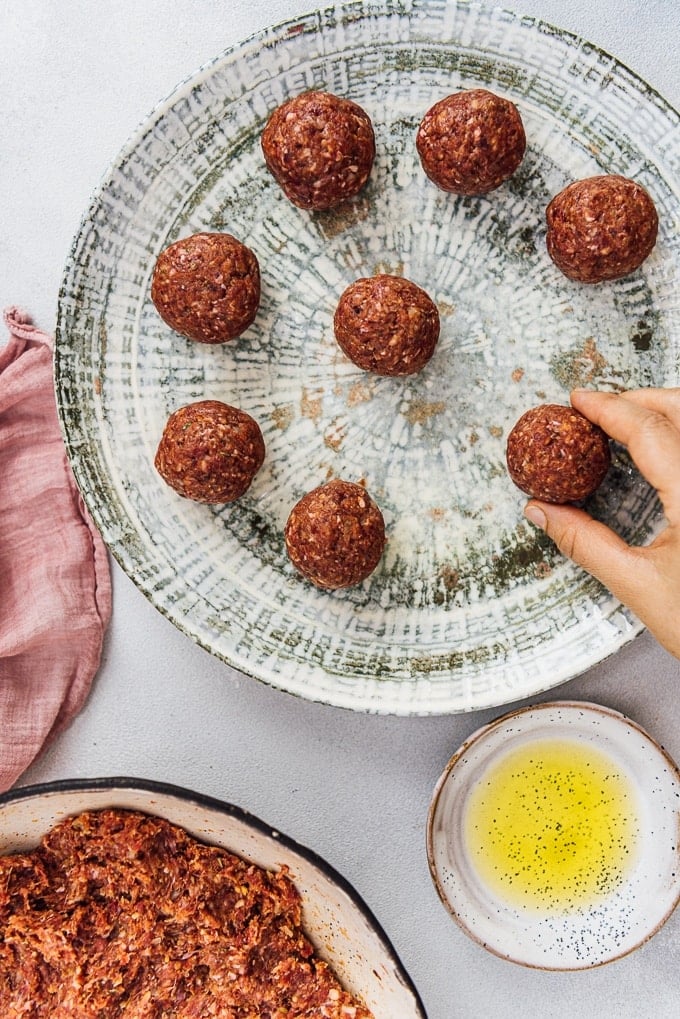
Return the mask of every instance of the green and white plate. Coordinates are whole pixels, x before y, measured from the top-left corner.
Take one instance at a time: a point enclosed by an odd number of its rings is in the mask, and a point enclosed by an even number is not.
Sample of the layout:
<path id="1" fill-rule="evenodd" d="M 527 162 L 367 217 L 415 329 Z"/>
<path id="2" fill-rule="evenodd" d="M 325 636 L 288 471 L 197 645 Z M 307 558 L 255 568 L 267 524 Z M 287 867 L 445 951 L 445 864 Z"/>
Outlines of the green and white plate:
<path id="1" fill-rule="evenodd" d="M 205 648 L 249 675 L 304 697 L 354 709 L 403 714 L 441 713 L 483 708 L 532 695 L 584 671 L 638 634 L 641 626 L 614 598 L 522 520 L 523 497 L 506 476 L 506 433 L 527 406 L 566 401 L 574 384 L 612 389 L 677 384 L 680 340 L 680 153 L 678 116 L 661 97 L 608 54 L 565 32 L 503 10 L 464 3 L 380 1 L 328 8 L 258 34 L 207 64 L 161 104 L 117 157 L 85 216 L 67 265 L 59 301 L 55 382 L 68 453 L 84 498 L 114 556 L 156 607 Z M 259 140 L 266 117 L 284 98 L 310 88 L 323 88 L 359 101 L 375 123 L 378 156 L 368 185 L 357 199 L 334 212 L 307 213 L 290 206 L 264 167 Z M 551 196 L 571 180 L 602 171 L 630 175 L 649 189 L 661 216 L 658 246 L 640 271 L 615 284 L 586 287 L 562 278 L 545 253 L 544 209 Z M 262 268 L 263 294 L 257 321 L 239 340 L 214 348 L 191 343 L 162 324 L 149 298 L 154 259 L 169 242 L 200 230 L 228 231 L 254 248 Z M 461 198 L 441 192 L 424 177 L 415 149 L 416 126 L 431 103 L 459 88 L 486 86 L 516 102 L 529 136 L 526 158 L 513 180 L 485 198 Z M 266 462 L 245 498 L 225 508 L 184 501 L 162 483 L 152 463 L 167 415 L 183 404 L 206 397 L 236 404 L 259 420 L 267 446 Z M 287 560 L 282 533 L 288 513 L 301 494 L 332 477 L 363 481 L 384 512 L 390 539 L 382 563 L 363 585 L 338 594 L 322 593 L 299 578 Z M 353 278 L 383 271 L 406 275 L 425 288 L 440 307 L 443 334 L 431 363 L 416 378 L 388 379 L 364 374 L 343 356 L 332 337 L 335 302 Z M 646 542 L 662 522 L 659 502 L 632 467 L 625 450 L 616 449 L 612 472 L 588 508 L 633 543 Z"/>

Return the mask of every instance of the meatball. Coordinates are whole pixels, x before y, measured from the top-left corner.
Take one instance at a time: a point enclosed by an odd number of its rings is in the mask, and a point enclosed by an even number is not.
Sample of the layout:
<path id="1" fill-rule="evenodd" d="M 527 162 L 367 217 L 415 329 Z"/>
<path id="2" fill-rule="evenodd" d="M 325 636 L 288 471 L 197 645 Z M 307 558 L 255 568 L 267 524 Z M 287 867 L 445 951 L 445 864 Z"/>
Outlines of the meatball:
<path id="1" fill-rule="evenodd" d="M 259 425 L 251 416 L 239 409 L 216 400 L 204 400 L 181 407 L 172 414 L 167 422 L 155 456 L 155 467 L 165 482 L 183 497 L 204 503 L 230 503 L 245 493 L 263 462 L 265 455 L 265 445 Z"/>
<path id="2" fill-rule="evenodd" d="M 603 480 L 610 466 L 611 456 L 608 437 L 603 430 L 571 407 L 548 404 L 530 409 L 521 416 L 508 436 L 506 454 L 508 471 L 514 483 L 529 496 L 551 503 L 564 503 L 582 500 L 595 491 Z"/>
<path id="3" fill-rule="evenodd" d="M 485 89 L 472 89 L 452 94 L 439 101 L 426 112 L 419 126 L 416 138 L 416 146 L 424 172 L 441 189 L 461 195 L 481 195 L 496 189 L 517 171 L 525 153 L 526 137 L 521 117 L 514 103 Z"/>
<path id="4" fill-rule="evenodd" d="M 418 372 L 431 358 L 439 338 L 440 324 L 438 309 L 427 293 L 414 283 L 401 277 L 386 274 L 356 280 L 342 293 L 334 315 L 334 329 L 337 342 L 348 358 L 360 368 L 385 376 L 404 376 Z"/>
<path id="5" fill-rule="evenodd" d="M 293 97 L 272 112 L 263 131 L 261 143 L 266 165 L 290 201 L 297 207 L 308 210 L 324 210 L 332 208 L 357 194 L 367 181 L 375 155 L 375 140 L 371 120 L 365 111 L 354 102 L 323 91 L 312 91 Z"/>
<path id="6" fill-rule="evenodd" d="M 322 589 L 333 590 L 358 584 L 374 570 L 385 548 L 385 532 L 383 514 L 361 485 L 341 480 L 334 480 L 309 492 L 293 507 L 285 527 L 285 543 L 291 562 L 303 576 Z"/>
<path id="7" fill-rule="evenodd" d="M 560 270 L 569 278 L 578 282 L 593 283 L 616 280 L 636 270 L 652 251 L 657 238 L 658 218 L 654 203 L 645 189 L 634 181 L 619 175 L 600 175 L 572 183 L 552 199 L 546 210 L 547 230 L 546 242 L 549 255 Z"/>
<path id="8" fill-rule="evenodd" d="M 255 253 L 234 237 L 225 233 L 198 233 L 174 243 L 161 252 L 155 264 L 151 286 L 151 298 L 162 319 L 173 329 L 194 341 L 209 344 L 224 343 L 240 335 L 254 322 L 260 301 L 260 277 L 259 266 Z"/>

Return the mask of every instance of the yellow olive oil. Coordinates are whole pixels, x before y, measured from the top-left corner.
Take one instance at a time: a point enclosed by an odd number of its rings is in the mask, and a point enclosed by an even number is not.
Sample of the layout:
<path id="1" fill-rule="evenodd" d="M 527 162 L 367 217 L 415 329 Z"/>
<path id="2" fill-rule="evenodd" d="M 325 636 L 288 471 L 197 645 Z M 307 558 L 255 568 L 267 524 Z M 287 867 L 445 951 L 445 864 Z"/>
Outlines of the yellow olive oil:
<path id="1" fill-rule="evenodd" d="M 470 793 L 464 819 L 464 839 L 469 857 L 482 882 L 496 895 L 512 905 L 529 910 L 553 913 L 591 906 L 623 882 L 634 861 L 638 823 L 634 788 L 619 766 L 605 754 L 582 742 L 539 740 L 508 752 L 486 771 Z"/>

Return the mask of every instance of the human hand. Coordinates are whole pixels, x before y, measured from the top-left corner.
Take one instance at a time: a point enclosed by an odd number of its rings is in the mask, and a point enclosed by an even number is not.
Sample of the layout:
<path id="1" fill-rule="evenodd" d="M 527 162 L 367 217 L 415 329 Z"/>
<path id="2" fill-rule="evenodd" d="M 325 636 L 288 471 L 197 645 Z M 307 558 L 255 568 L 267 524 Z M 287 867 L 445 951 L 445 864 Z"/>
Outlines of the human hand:
<path id="1" fill-rule="evenodd" d="M 631 457 L 646 480 L 657 490 L 665 512 L 666 527 L 648 546 L 630 547 L 607 526 L 593 519 L 583 510 L 567 505 L 552 505 L 532 498 L 525 508 L 525 517 L 548 534 L 562 552 L 598 579 L 624 604 L 630 608 L 663 646 L 680 659 L 680 388 L 659 389 L 649 388 L 615 394 L 575 389 L 571 395 L 572 406 L 602 428 L 609 436 L 628 447 Z"/>

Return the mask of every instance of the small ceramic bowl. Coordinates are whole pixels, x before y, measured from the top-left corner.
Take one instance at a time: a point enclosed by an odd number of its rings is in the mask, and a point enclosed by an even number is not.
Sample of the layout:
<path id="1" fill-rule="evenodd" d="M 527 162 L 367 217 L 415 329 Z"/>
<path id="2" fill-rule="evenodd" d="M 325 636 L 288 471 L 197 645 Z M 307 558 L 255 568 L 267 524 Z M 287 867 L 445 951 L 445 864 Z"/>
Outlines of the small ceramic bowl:
<path id="1" fill-rule="evenodd" d="M 290 875 L 302 897 L 304 929 L 320 955 L 333 967 L 344 986 L 355 994 L 372 1010 L 376 1019 L 425 1019 L 425 1012 L 418 995 L 381 926 L 354 889 L 320 857 L 236 806 L 167 784 L 131 778 L 100 778 L 56 782 L 17 789 L 0 796 L 0 853 L 24 852 L 36 846 L 41 837 L 62 818 L 82 811 L 110 807 L 137 810 L 163 818 L 180 826 L 200 840 L 223 847 L 263 868 L 276 870 L 284 863 L 290 868 Z"/>
<path id="2" fill-rule="evenodd" d="M 592 703 L 551 702 L 510 712 L 474 733 L 449 761 L 434 791 L 427 824 L 427 848 L 430 871 L 441 900 L 465 932 L 485 948 L 511 962 L 551 970 L 578 970 L 600 965 L 627 954 L 648 940 L 664 923 L 680 899 L 680 772 L 664 750 L 638 725 L 617 712 Z"/>

